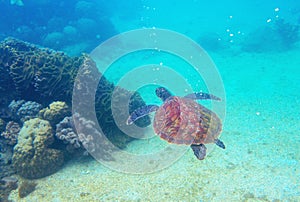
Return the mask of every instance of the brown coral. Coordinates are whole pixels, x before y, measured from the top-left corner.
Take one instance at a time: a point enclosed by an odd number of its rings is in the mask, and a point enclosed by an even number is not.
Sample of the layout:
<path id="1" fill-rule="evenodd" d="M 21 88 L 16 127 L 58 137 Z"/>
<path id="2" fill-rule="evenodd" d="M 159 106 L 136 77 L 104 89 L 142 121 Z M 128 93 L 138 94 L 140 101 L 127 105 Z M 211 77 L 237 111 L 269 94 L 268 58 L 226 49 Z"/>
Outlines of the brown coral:
<path id="1" fill-rule="evenodd" d="M 54 149 L 50 148 L 50 147 L 54 141 L 54 138 L 52 132 L 52 128 L 49 122 L 38 118 L 34 118 L 29 120 L 25 122 L 19 134 L 18 141 L 17 145 L 14 148 L 13 161 L 13 165 L 17 173 L 23 177 L 30 179 L 40 178 L 51 174 L 55 172 L 60 168 L 64 161 L 63 153 L 59 150 Z"/>
<path id="2" fill-rule="evenodd" d="M 52 124 L 50 125 L 54 126 L 58 123 L 65 117 L 70 115 L 71 113 L 71 112 L 68 106 L 65 102 L 57 101 L 50 104 L 49 107 L 43 109 L 39 111 L 39 116 L 46 120 L 47 120 Z"/>

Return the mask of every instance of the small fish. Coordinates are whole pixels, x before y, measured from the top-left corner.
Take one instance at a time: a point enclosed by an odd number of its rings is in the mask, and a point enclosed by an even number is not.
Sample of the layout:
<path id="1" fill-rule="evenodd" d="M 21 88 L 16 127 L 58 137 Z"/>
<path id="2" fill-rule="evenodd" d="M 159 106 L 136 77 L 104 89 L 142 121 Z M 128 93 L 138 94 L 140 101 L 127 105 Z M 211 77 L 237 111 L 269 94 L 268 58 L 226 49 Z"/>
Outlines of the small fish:
<path id="1" fill-rule="evenodd" d="M 11 5 L 24 6 L 24 4 L 22 0 L 10 0 L 10 3 Z"/>

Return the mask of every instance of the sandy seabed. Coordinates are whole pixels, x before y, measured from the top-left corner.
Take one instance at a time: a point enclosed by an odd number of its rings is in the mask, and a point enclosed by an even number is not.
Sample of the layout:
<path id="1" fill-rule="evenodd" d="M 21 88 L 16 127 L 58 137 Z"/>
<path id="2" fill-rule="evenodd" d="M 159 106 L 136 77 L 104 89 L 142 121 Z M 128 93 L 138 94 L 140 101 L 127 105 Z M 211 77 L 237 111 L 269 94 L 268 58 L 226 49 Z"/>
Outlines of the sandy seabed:
<path id="1" fill-rule="evenodd" d="M 14 201 L 49 201 L 53 202 L 68 201 L 275 201 L 300 201 L 300 135 L 300 78 L 300 49 L 290 52 L 271 54 L 239 54 L 232 56 L 216 54 L 211 55 L 222 76 L 226 92 L 226 117 L 221 138 L 226 145 L 226 150 L 215 147 L 205 160 L 201 161 L 197 160 L 190 149 L 177 161 L 167 168 L 150 174 L 126 174 L 117 172 L 105 167 L 93 159 L 80 159 L 70 161 L 58 172 L 46 178 L 35 180 L 38 184 L 37 189 L 25 198 L 20 199 L 16 190 L 11 193 L 10 199 Z M 151 148 L 151 144 L 157 140 L 153 139 L 149 141 L 134 141 L 128 145 L 128 150 L 132 151 L 136 148 Z"/>

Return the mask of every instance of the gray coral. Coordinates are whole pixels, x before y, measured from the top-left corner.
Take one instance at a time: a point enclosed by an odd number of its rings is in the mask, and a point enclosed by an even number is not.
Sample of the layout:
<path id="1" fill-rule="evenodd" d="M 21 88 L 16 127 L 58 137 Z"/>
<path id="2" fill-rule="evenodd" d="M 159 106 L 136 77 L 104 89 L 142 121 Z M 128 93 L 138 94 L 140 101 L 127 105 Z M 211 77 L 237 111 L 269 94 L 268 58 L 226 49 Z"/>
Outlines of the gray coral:
<path id="1" fill-rule="evenodd" d="M 73 152 L 75 150 L 73 149 L 78 149 L 82 146 L 80 142 L 79 138 L 76 132 L 75 132 L 76 130 L 71 116 L 69 117 L 65 117 L 61 122 L 56 125 L 56 137 L 61 140 L 66 144 L 67 144 L 67 149 L 69 152 Z"/>

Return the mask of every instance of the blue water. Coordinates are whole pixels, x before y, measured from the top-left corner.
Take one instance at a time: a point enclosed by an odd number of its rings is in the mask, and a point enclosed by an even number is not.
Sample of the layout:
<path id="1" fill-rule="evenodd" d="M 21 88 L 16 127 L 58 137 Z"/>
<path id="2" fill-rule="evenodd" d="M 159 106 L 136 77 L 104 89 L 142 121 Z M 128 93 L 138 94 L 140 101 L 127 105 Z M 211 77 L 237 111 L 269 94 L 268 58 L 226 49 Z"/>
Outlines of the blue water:
<path id="1" fill-rule="evenodd" d="M 209 145 L 207 158 L 202 161 L 196 159 L 190 148 L 184 148 L 184 152 L 170 165 L 160 169 L 159 161 L 151 158 L 149 165 L 143 161 L 138 165 L 140 174 L 135 174 L 129 159 L 122 159 L 125 163 L 123 168 L 114 169 L 118 164 L 113 162 L 104 165 L 84 155 L 72 157 L 59 171 L 50 176 L 35 180 L 38 184 L 36 190 L 23 199 L 19 198 L 17 190 L 12 191 L 10 198 L 14 201 L 99 201 L 300 201 L 300 117 L 300 1 L 296 0 L 239 1 L 235 0 L 214 0 L 210 1 L 196 0 L 183 1 L 133 0 L 113 0 L 109 1 L 97 0 L 72 0 L 68 1 L 30 0 L 17 1 L 1 0 L 0 5 L 0 41 L 10 36 L 39 46 L 63 52 L 72 57 L 90 53 L 97 63 L 99 69 L 108 80 L 129 90 L 137 90 L 147 104 L 161 105 L 162 101 L 155 96 L 155 88 L 161 85 L 165 86 L 173 93 L 180 96 L 196 91 L 211 92 L 222 98 L 222 102 L 199 101 L 203 105 L 213 110 L 222 118 L 223 128 L 220 138 L 226 145 L 225 150 Z M 204 58 L 198 69 L 191 64 L 193 54 L 190 58 L 179 57 L 171 51 L 160 50 L 161 44 L 165 42 L 178 50 L 185 50 L 182 41 L 159 41 L 162 37 L 158 34 L 157 48 L 131 52 L 112 61 L 109 67 L 103 71 L 101 64 L 110 60 L 112 56 L 130 48 L 136 43 L 141 45 L 148 42 L 136 37 L 129 45 L 120 40 L 115 40 L 116 44 L 106 53 L 99 55 L 93 50 L 114 36 L 129 33 L 137 29 L 151 29 L 155 34 L 161 30 L 177 33 L 204 49 L 198 53 Z M 167 143 L 156 136 L 150 124 L 146 129 L 146 138 L 129 142 L 123 150 L 132 154 L 153 154 L 166 147 Z M 217 69 L 214 73 L 202 74 L 200 68 Z M 161 162 L 173 158 L 161 155 Z M 22 181 L 17 173 L 12 176 Z M 153 173 L 149 174 L 148 169 L 153 169 Z M 147 173 L 142 173 L 144 166 Z"/>

